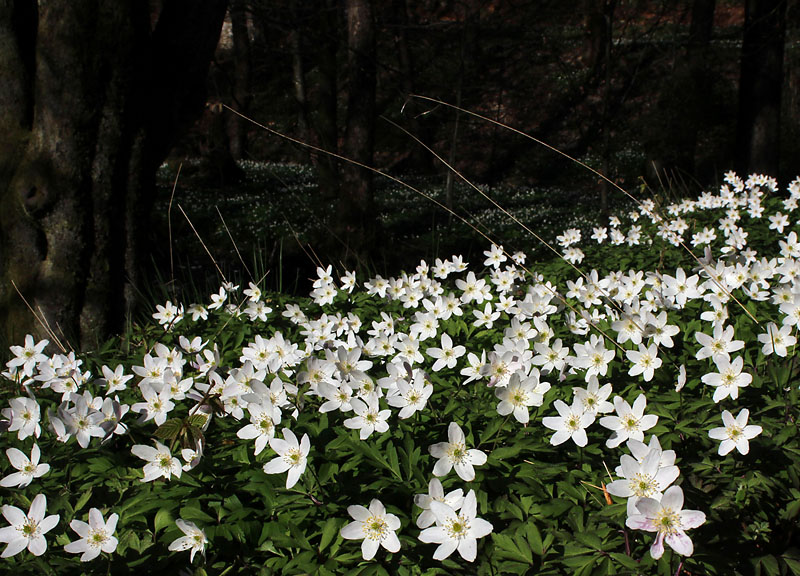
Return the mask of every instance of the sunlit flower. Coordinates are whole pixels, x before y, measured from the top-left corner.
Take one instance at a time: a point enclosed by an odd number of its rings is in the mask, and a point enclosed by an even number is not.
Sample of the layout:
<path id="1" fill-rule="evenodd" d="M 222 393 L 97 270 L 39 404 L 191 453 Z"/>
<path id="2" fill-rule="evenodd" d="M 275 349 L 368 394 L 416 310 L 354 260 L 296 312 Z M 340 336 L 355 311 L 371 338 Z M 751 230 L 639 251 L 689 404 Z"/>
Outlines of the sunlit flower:
<path id="1" fill-rule="evenodd" d="M 36 343 L 32 335 L 28 334 L 25 338 L 25 342 L 23 346 L 11 346 L 10 351 L 16 356 L 6 363 L 9 368 L 19 368 L 25 376 L 32 377 L 36 366 L 40 362 L 46 361 L 47 357 L 43 352 L 44 348 L 48 345 L 49 341 L 45 339 Z"/>
<path id="2" fill-rule="evenodd" d="M 6 454 L 12 466 L 19 471 L 6 476 L 0 481 L 0 486 L 8 488 L 11 487 L 24 487 L 29 485 L 34 478 L 41 477 L 49 471 L 50 466 L 44 463 L 40 464 L 40 450 L 37 444 L 34 444 L 31 451 L 31 455 L 30 459 L 22 452 L 16 448 L 10 448 L 6 450 Z"/>
<path id="3" fill-rule="evenodd" d="M 271 448 L 277 453 L 278 457 L 265 464 L 263 468 L 265 473 L 272 474 L 287 472 L 286 486 L 287 490 L 295 485 L 306 468 L 308 454 L 310 450 L 310 441 L 308 435 L 304 434 L 299 444 L 295 434 L 287 428 L 283 428 L 284 439 L 271 438 L 269 442 Z"/>
<path id="4" fill-rule="evenodd" d="M 9 523 L 8 527 L 0 528 L 0 541 L 8 544 L 0 557 L 5 558 L 13 556 L 27 548 L 29 552 L 35 556 L 41 556 L 47 550 L 47 544 L 44 535 L 58 524 L 60 515 L 52 515 L 45 517 L 46 507 L 46 496 L 39 493 L 33 500 L 27 515 L 17 507 L 6 505 L 2 505 L 2 514 Z"/>
<path id="5" fill-rule="evenodd" d="M 758 335 L 758 341 L 763 344 L 762 353 L 766 355 L 774 354 L 780 357 L 786 357 L 788 353 L 788 347 L 796 345 L 796 337 L 792 334 L 793 326 L 789 325 L 784 325 L 779 329 L 776 324 L 771 322 L 767 327 L 767 332 Z"/>
<path id="6" fill-rule="evenodd" d="M 722 418 L 724 427 L 715 428 L 709 431 L 709 437 L 716 440 L 722 440 L 717 453 L 721 456 L 725 456 L 735 448 L 743 455 L 749 454 L 749 441 L 762 433 L 762 427 L 757 425 L 748 425 L 749 409 L 742 409 L 735 418 L 732 415 L 727 409 L 722 412 Z"/>
<path id="7" fill-rule="evenodd" d="M 606 443 L 606 447 L 615 448 L 630 438 L 641 441 L 644 437 L 644 432 L 656 425 L 659 416 L 644 414 L 647 401 L 644 394 L 640 394 L 636 399 L 632 407 L 620 397 L 616 396 L 613 401 L 616 412 L 616 416 L 605 416 L 600 419 L 600 425 L 614 432 Z"/>
<path id="8" fill-rule="evenodd" d="M 487 455 L 478 449 L 467 449 L 465 435 L 457 423 L 451 422 L 448 428 L 448 442 L 442 442 L 430 446 L 429 451 L 434 458 L 438 458 L 433 471 L 434 475 L 438 477 L 446 476 L 454 467 L 459 477 L 465 481 L 472 481 L 475 477 L 474 467 L 484 464 L 487 460 Z"/>
<path id="9" fill-rule="evenodd" d="M 134 455 L 148 462 L 143 468 L 144 476 L 140 481 L 143 482 L 149 482 L 161 477 L 168 479 L 173 475 L 177 477 L 181 476 L 182 468 L 180 461 L 172 456 L 169 448 L 156 441 L 156 448 L 145 445 L 134 445 L 131 450 Z"/>
<path id="10" fill-rule="evenodd" d="M 660 502 L 652 498 L 642 498 L 636 506 L 639 513 L 628 517 L 625 523 L 629 528 L 648 531 L 657 532 L 655 540 L 650 549 L 651 556 L 656 560 L 663 555 L 665 541 L 677 553 L 684 556 L 690 556 L 693 551 L 693 544 L 690 538 L 686 535 L 685 531 L 702 525 L 705 521 L 706 517 L 703 512 L 694 510 L 682 510 L 684 499 L 682 489 L 678 486 L 672 486 L 665 491 Z"/>
<path id="11" fill-rule="evenodd" d="M 734 400 L 738 398 L 739 388 L 747 387 L 752 381 L 752 375 L 742 371 L 744 359 L 740 356 L 731 361 L 724 357 L 718 358 L 716 362 L 718 373 L 712 373 L 702 376 L 702 381 L 709 386 L 717 387 L 712 398 L 716 404 L 729 396 Z"/>
<path id="12" fill-rule="evenodd" d="M 555 431 L 550 440 L 551 445 L 559 445 L 571 438 L 577 446 L 584 447 L 588 442 L 588 437 L 585 429 L 595 421 L 595 414 L 584 410 L 582 403 L 576 398 L 571 406 L 566 405 L 561 399 L 555 401 L 553 405 L 559 413 L 558 417 L 549 416 L 542 419 L 543 425 Z"/>
<path id="13" fill-rule="evenodd" d="M 391 411 L 387 409 L 383 410 L 379 410 L 379 399 L 377 395 L 373 393 L 362 399 L 358 398 L 352 399 L 350 403 L 356 416 L 345 420 L 344 423 L 345 427 L 359 430 L 359 435 L 361 440 L 365 440 L 375 432 L 383 433 L 389 430 L 387 419 L 391 415 Z"/>
<path id="14" fill-rule="evenodd" d="M 492 524 L 485 520 L 477 517 L 477 502 L 474 490 L 470 490 L 464 499 L 463 503 L 458 511 L 446 503 L 435 500 L 430 503 L 431 510 L 434 514 L 436 519 L 436 526 L 424 529 L 420 534 L 419 538 L 422 542 L 440 544 L 432 556 L 436 560 L 442 560 L 448 557 L 457 550 L 463 559 L 472 562 L 477 557 L 477 539 L 484 537 L 491 533 L 493 529 Z"/>
<path id="15" fill-rule="evenodd" d="M 459 488 L 445 495 L 441 481 L 437 478 L 432 478 L 429 483 L 429 489 L 428 494 L 419 494 L 415 495 L 414 500 L 415 504 L 423 510 L 420 514 L 416 522 L 417 526 L 422 529 L 426 528 L 435 522 L 436 516 L 430 508 L 431 503 L 434 501 L 442 502 L 449 505 L 454 510 L 459 510 L 464 500 L 463 494 L 463 490 Z"/>
<path id="16" fill-rule="evenodd" d="M 370 503 L 369 508 L 359 505 L 348 506 L 348 513 L 355 520 L 342 528 L 340 533 L 343 539 L 357 540 L 363 539 L 361 547 L 363 560 L 369 560 L 374 557 L 378 549 L 382 546 L 389 552 L 395 553 L 400 550 L 400 542 L 396 532 L 402 526 L 398 516 L 386 512 L 384 505 L 378 499 L 373 499 Z"/>
<path id="17" fill-rule="evenodd" d="M 506 387 L 496 389 L 495 393 L 500 401 L 497 407 L 497 413 L 503 416 L 513 413 L 515 419 L 522 424 L 527 424 L 529 420 L 529 406 L 540 406 L 543 402 L 543 396 L 550 388 L 550 384 L 546 382 L 540 382 L 538 369 L 533 368 L 529 376 L 521 376 L 521 372 L 515 372 Z"/>
<path id="18" fill-rule="evenodd" d="M 101 552 L 112 553 L 117 549 L 118 541 L 114 535 L 119 514 L 113 513 L 106 522 L 98 508 L 90 508 L 89 513 L 89 523 L 74 519 L 70 522 L 70 526 L 82 539 L 67 544 L 64 548 L 67 553 L 82 553 L 80 560 L 83 562 L 90 561 L 97 557 Z"/>

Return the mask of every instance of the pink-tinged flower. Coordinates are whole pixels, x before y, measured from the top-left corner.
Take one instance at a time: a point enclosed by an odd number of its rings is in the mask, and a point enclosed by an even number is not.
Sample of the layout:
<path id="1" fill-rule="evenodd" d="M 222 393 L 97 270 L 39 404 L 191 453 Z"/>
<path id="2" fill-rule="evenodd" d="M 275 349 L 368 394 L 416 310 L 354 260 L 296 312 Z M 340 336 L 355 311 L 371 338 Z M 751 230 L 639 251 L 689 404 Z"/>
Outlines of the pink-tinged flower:
<path id="1" fill-rule="evenodd" d="M 369 560 L 374 557 L 378 549 L 382 546 L 388 551 L 394 553 L 399 552 L 401 544 L 395 532 L 402 526 L 398 516 L 386 512 L 384 505 L 378 499 L 372 499 L 369 508 L 359 505 L 348 506 L 348 512 L 354 521 L 343 527 L 340 533 L 343 539 L 357 540 L 362 539 L 362 556 L 364 560 Z"/>
<path id="2" fill-rule="evenodd" d="M 606 488 L 609 493 L 616 496 L 628 498 L 628 516 L 632 515 L 637 513 L 635 506 L 643 498 L 660 498 L 664 490 L 672 484 L 678 477 L 680 472 L 677 466 L 671 465 L 665 466 L 662 461 L 662 449 L 658 445 L 647 448 L 647 455 L 641 460 L 626 454 L 621 456 L 620 463 L 616 473 L 623 478 L 609 483 Z"/>
<path id="3" fill-rule="evenodd" d="M 629 528 L 653 532 L 657 532 L 656 538 L 651 547 L 650 554 L 656 560 L 663 555 L 665 542 L 677 553 L 684 556 L 690 556 L 693 552 L 693 544 L 690 538 L 686 535 L 685 531 L 700 526 L 705 522 L 706 516 L 702 511 L 692 510 L 682 510 L 684 500 L 684 496 L 680 486 L 672 486 L 665 491 L 660 502 L 652 498 L 644 498 L 639 501 L 636 506 L 639 513 L 628 517 L 625 523 Z"/>
<path id="4" fill-rule="evenodd" d="M 0 557 L 5 558 L 13 556 L 27 548 L 29 552 L 35 556 L 40 556 L 47 550 L 47 544 L 44 535 L 58 524 L 59 515 L 52 515 L 45 517 L 46 507 L 46 497 L 42 494 L 38 494 L 33 500 L 27 515 L 17 507 L 6 505 L 2 506 L 2 514 L 11 525 L 0 529 L 0 542 L 9 543 Z"/>
<path id="5" fill-rule="evenodd" d="M 722 412 L 722 418 L 724 427 L 715 428 L 709 431 L 709 437 L 716 440 L 721 440 L 718 452 L 719 456 L 725 456 L 735 448 L 742 454 L 745 455 L 749 453 L 749 441 L 759 435 L 762 431 L 762 427 L 757 425 L 747 425 L 749 414 L 749 409 L 742 409 L 735 419 L 727 409 Z"/>
<path id="6" fill-rule="evenodd" d="M 483 465 L 487 460 L 487 455 L 480 450 L 467 448 L 465 442 L 465 435 L 457 423 L 451 422 L 448 428 L 448 442 L 442 442 L 430 446 L 429 450 L 432 456 L 439 459 L 434 467 L 433 474 L 438 477 L 445 476 L 454 468 L 459 477 L 465 481 L 472 481 L 475 477 L 474 465 Z"/>

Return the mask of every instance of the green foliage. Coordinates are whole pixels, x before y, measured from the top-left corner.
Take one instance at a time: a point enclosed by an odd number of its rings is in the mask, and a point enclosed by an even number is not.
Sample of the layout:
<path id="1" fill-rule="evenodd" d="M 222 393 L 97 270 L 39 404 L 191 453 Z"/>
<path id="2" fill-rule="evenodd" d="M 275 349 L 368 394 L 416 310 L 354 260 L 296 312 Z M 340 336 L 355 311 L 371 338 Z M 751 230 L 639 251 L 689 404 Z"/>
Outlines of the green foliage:
<path id="1" fill-rule="evenodd" d="M 484 377 L 465 384 L 466 353 L 454 366 L 434 370 L 431 352 L 445 332 L 476 356 L 502 348 L 514 314 L 504 311 L 492 326 L 476 326 L 474 312 L 484 305 L 463 302 L 463 315 L 439 320 L 435 337 L 419 342 L 424 361 L 388 367 L 388 357 L 372 356 L 359 385 L 380 388 L 417 371 L 434 389 L 424 408 L 401 420 L 394 410 L 387 430 L 363 437 L 343 424 L 353 413 L 322 411 L 321 383 L 332 380 L 331 373 L 312 376 L 322 362 L 344 372 L 348 351 L 365 347 L 369 329 L 391 317 L 396 333 L 408 333 L 418 319 L 402 299 L 382 298 L 365 290 L 338 291 L 333 302 L 322 303 L 275 294 L 265 295 L 271 309 L 267 321 L 248 318 L 246 298 L 231 288 L 229 298 L 240 308 L 211 310 L 207 320 L 185 318 L 162 326 L 137 326 L 122 344 L 115 339 L 71 374 L 103 376 L 103 365 L 137 372 L 138 378 L 114 394 L 120 407 L 142 402 L 144 385 L 137 387 L 154 357 L 170 357 L 181 373 L 172 385 L 192 377 L 192 387 L 171 397 L 175 407 L 157 423 L 147 415 L 124 414 L 117 434 L 112 426 L 82 449 L 73 437 L 61 443 L 50 428 L 79 402 L 59 393 L 55 379 L 20 384 L 19 378 L 5 378 L 3 401 L 32 394 L 41 408 L 43 430 L 36 442 L 50 471 L 23 488 L 1 488 L 3 504 L 27 510 L 36 494 L 47 495 L 47 514 L 60 514 L 59 525 L 46 535 L 49 549 L 42 558 L 23 552 L 1 562 L 14 574 L 131 574 L 138 571 L 191 572 L 195 574 L 633 574 L 800 574 L 800 554 L 795 543 L 800 504 L 800 433 L 797 427 L 798 367 L 792 346 L 788 357 L 765 356 L 757 339 L 769 322 L 781 323 L 782 313 L 774 302 L 751 300 L 740 285 L 731 293 L 758 321 L 757 325 L 730 300 L 728 323 L 746 346 L 740 353 L 753 383 L 719 403 L 701 377 L 716 370 L 709 359 L 698 359 L 695 332 L 711 333 L 711 324 L 699 317 L 710 307 L 699 298 L 669 309 L 669 323 L 680 329 L 673 346 L 659 349 L 663 364 L 650 381 L 631 374 L 626 352 L 638 350 L 630 341 L 605 345 L 616 353 L 601 381 L 629 403 L 645 392 L 648 413 L 659 417 L 647 434 L 657 435 L 664 450 L 675 450 L 686 508 L 704 511 L 707 521 L 690 532 L 695 554 L 682 558 L 668 550 L 658 561 L 648 554 L 654 535 L 627 527 L 626 502 L 605 491 L 625 449 L 605 446 L 611 432 L 596 423 L 588 429 L 588 444 L 581 448 L 570 442 L 554 446 L 542 419 L 556 414 L 556 400 L 572 402 L 574 388 L 585 387 L 583 370 L 546 373 L 540 377 L 552 386 L 524 426 L 513 415 L 498 415 L 498 390 Z M 453 471 L 441 478 L 445 492 L 475 490 L 478 516 L 492 523 L 492 535 L 478 540 L 478 558 L 471 564 L 455 553 L 443 561 L 433 560 L 434 546 L 420 541 L 415 495 L 427 494 L 436 461 L 429 447 L 447 440 L 451 421 L 460 424 L 467 446 L 487 453 L 487 463 L 475 467 L 475 479 L 463 480 Z M 286 474 L 266 474 L 263 466 L 278 456 L 274 442 L 256 453 L 254 441 L 240 432 L 251 423 L 251 413 L 232 404 L 265 389 L 282 414 L 274 435 L 281 439 L 283 427 L 311 438 L 308 465 L 295 485 L 286 488 Z M 374 498 L 400 519 L 400 553 L 379 550 L 374 560 L 364 561 L 358 543 L 342 538 L 350 505 L 366 506 Z M 119 515 L 116 551 L 84 564 L 63 549 L 78 536 L 67 527 L 72 520 L 86 521 L 90 508 Z M 606 273 L 628 265 L 638 270 L 657 253 L 657 271 L 674 276 L 678 264 L 690 271 L 684 251 L 656 239 L 651 251 L 586 247 L 586 262 Z M 718 455 L 719 441 L 709 438 L 723 408 L 736 412 L 745 406 L 764 433 L 751 440 L 748 454 Z M 146 461 L 131 452 L 133 445 L 153 447 L 157 440 L 174 454 L 202 445 L 202 457 L 181 459 L 187 470 L 145 483 Z M 538 264 L 510 294 L 521 302 L 540 273 L 566 294 L 577 274 L 562 261 Z M 204 555 L 170 551 L 170 544 L 184 536 L 176 521 L 195 523 L 208 539 Z M 749 243 L 765 256 L 777 255 L 777 243 L 764 222 L 751 219 Z M 550 315 L 551 339 L 561 338 L 570 349 L 589 337 L 571 332 L 558 311 Z M 8 431 L 3 437 L 7 445 L 30 455 L 34 439 Z M 210 355 L 184 352 L 180 361 L 181 337 L 200 337 Z M 78 389 L 102 397 L 107 382 L 84 376 Z M 243 358 L 256 358 L 262 346 L 272 366 L 248 372 Z M 694 212 L 692 231 L 715 225 L 713 212 Z M 595 329 L 613 335 L 613 318 L 598 318 Z M 565 314 L 584 305 L 577 297 L 561 301 Z M 294 322 L 283 311 L 296 305 L 306 320 Z M 330 323 L 324 337 L 314 337 L 314 323 Z M 764 200 L 768 215 L 780 208 L 778 198 Z M 533 335 L 526 344 L 531 357 L 542 338 Z M 686 368 L 686 384 L 676 390 L 680 365 Z M 655 237 L 655 225 L 642 222 L 644 237 Z M 8 460 L 1 460 L 2 477 L 15 471 Z M 444 294 L 458 289 L 447 280 Z M 335 328 L 347 323 L 337 339 Z"/>

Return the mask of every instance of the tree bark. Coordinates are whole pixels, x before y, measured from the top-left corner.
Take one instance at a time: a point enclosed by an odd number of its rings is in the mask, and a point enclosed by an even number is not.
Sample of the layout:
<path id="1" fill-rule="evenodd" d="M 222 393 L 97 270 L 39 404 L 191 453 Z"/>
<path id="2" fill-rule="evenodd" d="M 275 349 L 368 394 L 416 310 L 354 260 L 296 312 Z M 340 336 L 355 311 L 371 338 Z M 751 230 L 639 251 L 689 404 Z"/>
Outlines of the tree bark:
<path id="1" fill-rule="evenodd" d="M 310 125 L 319 147 L 330 152 L 338 153 L 338 74 L 337 55 L 339 48 L 339 0 L 324 0 L 315 20 L 312 36 L 315 40 L 318 49 L 314 51 L 316 66 L 314 81 L 316 91 L 310 99 L 314 110 L 309 114 Z M 316 169 L 321 198 L 332 201 L 339 197 L 339 170 L 338 161 L 330 155 L 313 153 L 311 157 Z"/>
<path id="2" fill-rule="evenodd" d="M 367 0 L 347 0 L 346 9 L 348 47 L 348 74 L 347 109 L 343 153 L 347 158 L 368 166 L 373 165 L 376 75 L 375 64 L 375 30 L 371 2 Z M 345 243 L 344 262 L 351 264 L 357 261 L 362 262 L 367 257 L 374 239 L 376 223 L 373 206 L 373 180 L 371 171 L 351 164 L 345 164 L 342 168 L 338 212 L 338 238 Z"/>
<path id="3" fill-rule="evenodd" d="M 70 347 L 90 347 L 123 326 L 124 315 L 141 280 L 140 242 L 146 233 L 155 172 L 178 133 L 192 122 L 204 104 L 205 74 L 218 37 L 226 4 L 224 0 L 207 1 L 201 9 L 187 0 L 165 1 L 152 34 L 149 7 L 135 0 L 99 1 L 41 0 L 36 11 L 22 9 L 31 2 L 6 0 L 0 6 L 0 43 L 17 48 L 2 54 L 11 64 L 3 67 L 0 150 L 3 177 L 0 190 L 0 323 L 9 342 L 17 342 L 27 333 L 58 338 Z M 17 293 L 14 284 L 43 322 L 39 324 Z M 32 42 L 30 30 L 37 30 Z"/>
<path id="4" fill-rule="evenodd" d="M 737 137 L 737 169 L 741 174 L 760 173 L 778 176 L 779 164 L 781 95 L 783 82 L 783 63 L 787 0 L 747 0 L 744 33 L 742 48 Z"/>
<path id="5" fill-rule="evenodd" d="M 234 76 L 233 99 L 236 109 L 247 116 L 252 97 L 250 86 L 251 59 L 247 8 L 244 0 L 231 0 L 230 7 L 230 13 L 232 28 L 234 63 Z M 247 122 L 240 116 L 228 113 L 229 134 L 230 150 L 231 156 L 236 160 L 246 157 L 247 139 Z"/>

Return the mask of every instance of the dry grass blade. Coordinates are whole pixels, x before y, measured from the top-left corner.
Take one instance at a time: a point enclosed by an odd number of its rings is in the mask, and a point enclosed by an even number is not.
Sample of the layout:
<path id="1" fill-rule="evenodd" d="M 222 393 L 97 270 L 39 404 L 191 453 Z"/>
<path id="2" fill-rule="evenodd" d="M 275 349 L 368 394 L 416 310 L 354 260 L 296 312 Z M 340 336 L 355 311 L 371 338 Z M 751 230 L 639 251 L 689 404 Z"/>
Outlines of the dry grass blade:
<path id="1" fill-rule="evenodd" d="M 172 233 L 171 214 L 172 206 L 178 182 L 182 168 L 182 163 L 180 163 L 175 177 L 168 206 L 168 238 L 169 246 L 170 268 L 170 282 L 173 287 L 173 297 L 176 297 L 174 292 L 175 286 L 174 267 L 173 252 Z"/>
<path id="2" fill-rule="evenodd" d="M 241 263 L 248 275 L 251 280 L 255 279 L 252 273 L 242 257 L 239 250 L 237 245 L 223 217 L 221 212 L 216 205 L 215 208 L 226 232 L 232 244 Z"/>
<path id="3" fill-rule="evenodd" d="M 184 216 L 198 239 L 208 255 L 224 282 L 227 282 L 227 279 L 213 256 L 204 242 L 190 219 L 180 204 L 179 203 L 178 207 L 181 212 Z"/>
<path id="4" fill-rule="evenodd" d="M 597 170 L 547 143 L 524 132 L 493 119 L 438 99 L 426 96 L 413 94 L 409 98 L 415 98 L 451 108 L 515 133 L 535 142 L 540 145 L 576 163 L 597 176 L 621 192 L 639 206 L 643 206 L 641 202 L 630 193 Z M 713 274 L 706 264 L 702 262 L 682 240 L 679 245 L 708 273 L 709 277 L 725 294 L 736 302 L 749 318 L 759 325 L 760 324 L 753 314 L 715 278 Z M 664 217 L 660 214 L 657 214 L 663 221 Z"/>
<path id="5" fill-rule="evenodd" d="M 59 347 L 63 353 L 67 353 L 67 349 L 61 341 L 55 331 L 50 327 L 45 314 L 39 307 L 38 314 L 24 296 L 12 278 L 11 283 L 17 293 L 36 320 L 41 326 L 45 332 L 55 343 Z"/>

